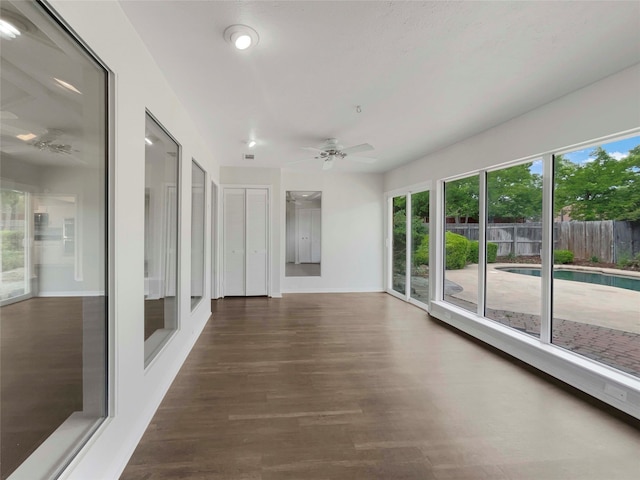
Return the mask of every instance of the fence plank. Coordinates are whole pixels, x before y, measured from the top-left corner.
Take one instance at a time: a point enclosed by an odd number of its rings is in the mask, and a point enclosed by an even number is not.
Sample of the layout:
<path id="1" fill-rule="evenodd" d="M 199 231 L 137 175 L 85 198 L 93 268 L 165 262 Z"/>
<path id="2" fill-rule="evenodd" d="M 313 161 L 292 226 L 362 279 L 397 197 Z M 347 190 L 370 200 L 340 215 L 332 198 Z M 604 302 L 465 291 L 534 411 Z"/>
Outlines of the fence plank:
<path id="1" fill-rule="evenodd" d="M 640 253 L 640 221 L 631 222 L 627 221 L 608 221 L 578 221 L 558 222 L 554 223 L 554 249 L 561 249 L 573 251 L 575 259 L 589 260 L 595 257 L 601 262 L 615 263 L 624 258 L 629 259 Z M 487 240 L 498 245 L 498 256 L 507 256 L 511 254 L 518 256 L 535 256 L 540 255 L 542 243 L 542 225 L 539 221 L 529 223 L 503 223 L 487 224 Z M 446 224 L 446 230 L 462 235 L 471 240 L 479 240 L 479 229 L 477 224 Z"/>

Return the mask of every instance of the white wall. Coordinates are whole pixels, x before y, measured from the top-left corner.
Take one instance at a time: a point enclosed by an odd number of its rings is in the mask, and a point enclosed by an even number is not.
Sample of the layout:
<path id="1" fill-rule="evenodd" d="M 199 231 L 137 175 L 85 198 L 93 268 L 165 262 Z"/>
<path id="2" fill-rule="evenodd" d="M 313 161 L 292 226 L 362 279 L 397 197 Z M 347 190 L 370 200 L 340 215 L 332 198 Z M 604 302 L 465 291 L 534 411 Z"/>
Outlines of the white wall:
<path id="1" fill-rule="evenodd" d="M 111 416 L 101 427 L 64 473 L 62 479 L 94 480 L 118 478 L 163 396 L 210 315 L 210 303 L 205 301 L 191 313 L 189 300 L 190 252 L 191 158 L 196 158 L 215 181 L 220 177 L 218 165 L 197 133 L 199 129 L 190 119 L 116 1 L 92 1 L 74 2 L 51 0 L 52 6 L 80 37 L 113 72 L 114 142 L 113 173 L 111 187 L 112 227 L 110 260 L 113 264 L 114 280 L 110 288 L 111 376 Z M 148 368 L 144 370 L 144 283 L 143 279 L 144 221 L 145 107 L 160 121 L 182 146 L 181 184 L 180 247 L 180 330 L 171 338 Z M 207 252 L 206 266 L 211 263 Z M 210 252 L 209 239 L 205 251 Z M 210 290 L 208 280 L 204 291 Z"/>
<path id="2" fill-rule="evenodd" d="M 640 127 L 640 65 L 636 65 L 500 125 L 456 144 L 389 172 L 385 176 L 385 192 L 430 180 L 434 180 L 547 152 Z"/>
<path id="3" fill-rule="evenodd" d="M 383 190 L 383 176 L 379 174 L 348 174 L 328 172 L 304 173 L 282 170 L 283 199 L 285 191 L 322 191 L 322 210 L 321 277 L 284 277 L 284 264 L 286 256 L 284 243 L 280 254 L 282 269 L 282 293 L 295 292 L 340 292 L 383 291 L 383 218 L 384 213 Z M 286 226 L 283 222 L 280 226 L 280 233 L 284 238 Z M 281 205 L 282 218 L 285 218 L 285 201 Z"/>

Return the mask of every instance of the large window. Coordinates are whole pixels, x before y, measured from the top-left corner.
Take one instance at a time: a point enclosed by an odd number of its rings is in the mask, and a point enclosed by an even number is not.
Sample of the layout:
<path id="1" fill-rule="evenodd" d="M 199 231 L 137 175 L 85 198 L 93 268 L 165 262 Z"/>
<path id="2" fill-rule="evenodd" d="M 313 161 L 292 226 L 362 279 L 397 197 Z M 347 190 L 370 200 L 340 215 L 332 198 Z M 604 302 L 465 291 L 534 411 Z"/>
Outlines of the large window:
<path id="1" fill-rule="evenodd" d="M 0 478 L 50 478 L 61 470 L 106 415 L 107 230 L 107 72 L 36 2 L 4 0 L 1 6 L 1 67 L 0 233 L 1 237 L 0 330 Z"/>
<path id="2" fill-rule="evenodd" d="M 542 160 L 516 165 L 487 173 L 486 274 L 486 297 L 485 316 L 529 335 L 540 336 L 541 300 L 541 265 L 542 233 Z M 473 241 L 469 257 L 470 261 L 476 264 L 484 260 L 479 257 L 478 243 Z"/>
<path id="3" fill-rule="evenodd" d="M 192 310 L 201 301 L 204 294 L 205 274 L 205 204 L 206 200 L 205 195 L 205 171 L 194 161 L 192 161 L 192 199 L 191 222 L 191 306 Z"/>
<path id="4" fill-rule="evenodd" d="M 640 244 L 640 137 L 634 137 L 594 147 L 556 155 L 554 159 L 554 246 L 552 339 L 554 344 L 636 376 L 640 376 Z"/>
<path id="5" fill-rule="evenodd" d="M 478 242 L 479 228 L 479 175 L 469 177 L 445 183 L 445 215 L 444 262 L 445 266 L 443 291 L 445 300 L 469 311 L 476 312 L 478 299 L 478 263 L 468 262 L 471 249 L 471 242 Z"/>
<path id="6" fill-rule="evenodd" d="M 177 295 L 178 281 L 178 232 L 180 148 L 178 144 L 159 124 L 151 115 L 146 114 L 145 151 L 145 253 L 144 260 L 145 282 L 145 326 L 144 330 L 145 348 L 145 364 L 149 363 L 173 331 L 177 329 L 178 309 Z"/>

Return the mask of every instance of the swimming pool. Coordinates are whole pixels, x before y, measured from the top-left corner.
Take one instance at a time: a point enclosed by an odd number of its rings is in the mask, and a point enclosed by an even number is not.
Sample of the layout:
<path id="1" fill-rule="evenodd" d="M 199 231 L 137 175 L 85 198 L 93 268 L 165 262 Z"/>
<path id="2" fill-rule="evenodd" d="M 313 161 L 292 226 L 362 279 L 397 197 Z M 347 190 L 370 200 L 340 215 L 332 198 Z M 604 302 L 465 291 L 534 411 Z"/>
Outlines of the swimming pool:
<path id="1" fill-rule="evenodd" d="M 554 279 L 566 280 L 601 285 L 609 286 L 626 289 L 634 291 L 640 291 L 640 278 L 627 277 L 623 276 L 611 275 L 594 272 L 554 269 Z M 508 267 L 499 269 L 502 271 L 526 275 L 540 277 L 541 273 L 540 269 L 532 268 L 514 268 Z"/>

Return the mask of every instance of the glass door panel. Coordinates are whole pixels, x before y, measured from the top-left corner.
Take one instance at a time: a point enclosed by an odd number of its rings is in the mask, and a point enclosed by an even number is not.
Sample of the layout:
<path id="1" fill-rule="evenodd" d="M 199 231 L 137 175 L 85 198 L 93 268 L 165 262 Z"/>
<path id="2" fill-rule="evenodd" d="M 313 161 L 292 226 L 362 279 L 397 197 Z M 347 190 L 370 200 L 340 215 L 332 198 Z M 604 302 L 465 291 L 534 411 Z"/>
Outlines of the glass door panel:
<path id="1" fill-rule="evenodd" d="M 429 300 L 429 209 L 430 191 L 425 191 L 411 194 L 411 225 L 412 231 L 411 266 L 411 274 L 410 297 L 426 304 Z"/>

